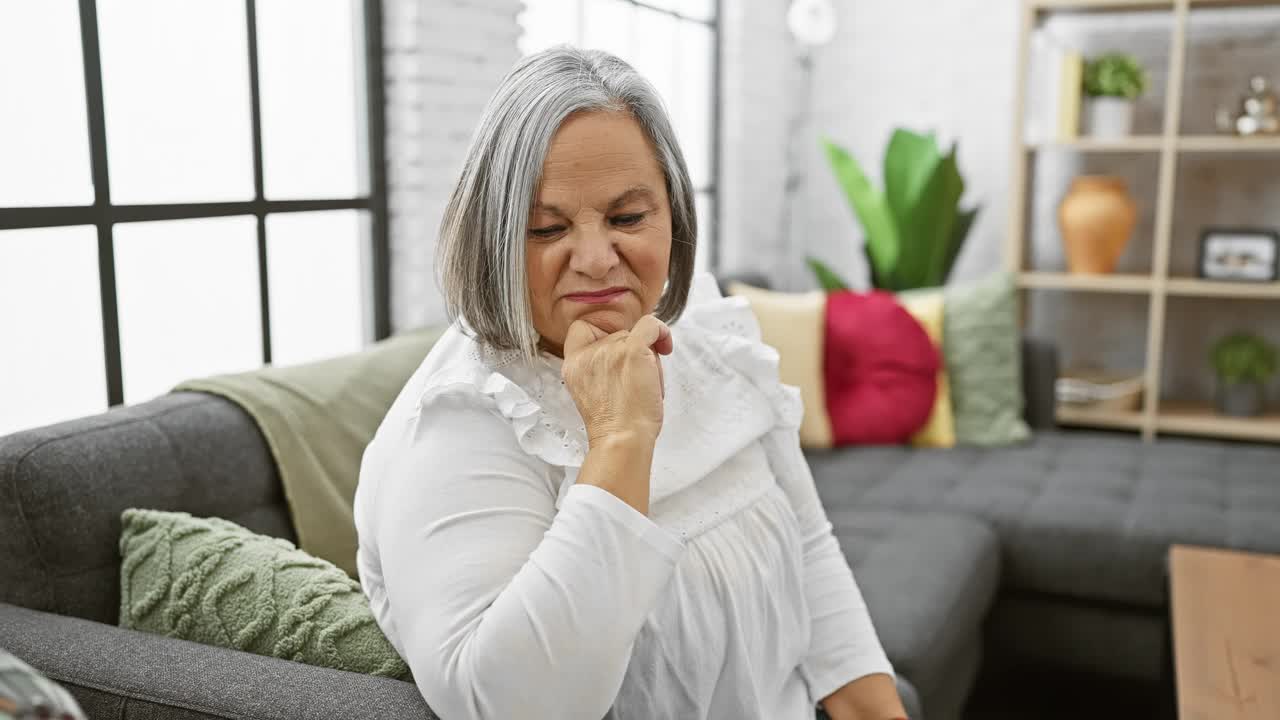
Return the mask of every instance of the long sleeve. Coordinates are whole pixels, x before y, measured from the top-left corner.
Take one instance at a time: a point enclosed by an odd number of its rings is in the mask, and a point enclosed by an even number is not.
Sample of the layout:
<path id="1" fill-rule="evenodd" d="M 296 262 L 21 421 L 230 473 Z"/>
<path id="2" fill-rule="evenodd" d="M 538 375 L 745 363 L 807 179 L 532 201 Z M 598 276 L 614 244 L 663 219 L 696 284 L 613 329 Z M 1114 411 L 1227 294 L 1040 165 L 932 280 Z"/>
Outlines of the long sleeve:
<path id="1" fill-rule="evenodd" d="M 809 653 L 800 666 L 812 699 L 816 703 L 850 681 L 875 673 L 895 674 L 884 652 L 858 586 L 834 535 L 800 446 L 797 430 L 785 427 L 771 431 L 763 440 L 771 465 L 799 521 L 804 557 L 804 590 L 811 617 L 811 639 Z"/>
<path id="2" fill-rule="evenodd" d="M 598 720 L 607 713 L 619 691 L 638 630 L 671 576 L 684 547 L 680 541 L 610 493 L 595 486 L 574 485 L 555 510 L 557 471 L 522 450 L 505 420 L 467 396 L 443 394 L 417 416 L 407 452 L 400 452 L 379 479 L 372 520 L 393 632 L 424 697 L 437 713 L 451 720 L 529 718 Z"/>

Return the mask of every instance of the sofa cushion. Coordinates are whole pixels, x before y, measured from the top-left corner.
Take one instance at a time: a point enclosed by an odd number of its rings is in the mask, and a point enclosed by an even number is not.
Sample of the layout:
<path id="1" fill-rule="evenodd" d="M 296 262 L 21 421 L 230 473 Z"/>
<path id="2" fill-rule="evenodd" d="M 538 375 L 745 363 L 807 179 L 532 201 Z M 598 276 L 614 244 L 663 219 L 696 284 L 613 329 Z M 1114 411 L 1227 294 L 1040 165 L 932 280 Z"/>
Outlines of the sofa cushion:
<path id="1" fill-rule="evenodd" d="M 935 403 L 940 355 L 924 329 L 890 294 L 878 291 L 866 293 L 842 291 L 828 294 L 827 301 L 823 369 L 827 406 L 835 445 L 893 443 L 905 442 L 928 421 Z"/>
<path id="2" fill-rule="evenodd" d="M 799 430 L 801 443 L 806 447 L 828 448 L 832 446 L 832 431 L 826 404 L 823 370 L 826 294 L 820 291 L 804 293 L 787 293 L 761 289 L 739 282 L 729 284 L 729 294 L 746 298 L 760 327 L 762 341 L 779 352 L 779 376 L 783 383 L 799 388 L 805 412 Z"/>
<path id="3" fill-rule="evenodd" d="M 131 509 L 123 513 L 120 626 L 330 668 L 409 680 L 410 670 L 381 631 L 358 582 L 335 565 L 300 550 L 287 540 L 256 534 L 220 518 L 196 518 L 186 513 Z"/>
<path id="4" fill-rule="evenodd" d="M 1008 273 L 996 273 L 972 284 L 951 285 L 945 289 L 944 358 L 948 367 L 957 443 L 995 446 L 1021 442 L 1029 437 L 1030 431 L 1023 418 L 1024 402 L 1020 357 L 1017 294 L 1013 276 Z"/>
<path id="5" fill-rule="evenodd" d="M 1043 431 L 1025 445 L 1002 448 L 958 447 L 947 451 L 891 447 L 855 448 L 806 453 L 826 508 L 845 508 L 959 512 L 987 520 L 999 535 L 1004 565 L 1004 582 L 1017 589 L 1088 600 L 1112 601 L 1155 610 L 1164 607 L 1164 554 L 1172 542 L 1280 553 L 1280 447 L 1179 439 L 1142 443 L 1132 436 L 1092 432 Z"/>
<path id="6" fill-rule="evenodd" d="M 945 362 L 940 364 L 937 376 L 937 388 L 930 416 L 924 425 L 911 437 L 911 445 L 918 447 L 950 448 L 956 444 L 954 416 L 947 368 Z M 941 353 L 944 339 L 944 303 L 942 293 L 920 293 L 913 295 L 898 295 L 898 301 L 907 310 L 926 332 L 936 349 Z"/>
<path id="7" fill-rule="evenodd" d="M 865 599 L 880 640 L 897 673 L 907 676 L 918 690 L 926 717 L 959 717 L 967 687 L 958 692 L 951 685 L 961 670 L 954 665 L 969 657 L 967 672 L 970 684 L 976 671 L 982 623 L 995 596 L 1000 574 L 1000 558 L 995 534 L 983 521 L 961 515 L 851 510 L 849 505 L 827 503 L 828 516 Z M 948 707 L 935 706 L 944 699 Z"/>
<path id="8" fill-rule="evenodd" d="M 119 611 L 119 557 L 120 513 L 127 507 L 150 507 L 226 518 L 256 531 L 292 539 L 293 533 L 274 463 L 254 422 L 242 409 L 224 399 L 200 393 L 173 393 L 135 406 L 115 408 L 105 413 L 0 437 L 0 540 L 0 601 L 114 624 Z"/>

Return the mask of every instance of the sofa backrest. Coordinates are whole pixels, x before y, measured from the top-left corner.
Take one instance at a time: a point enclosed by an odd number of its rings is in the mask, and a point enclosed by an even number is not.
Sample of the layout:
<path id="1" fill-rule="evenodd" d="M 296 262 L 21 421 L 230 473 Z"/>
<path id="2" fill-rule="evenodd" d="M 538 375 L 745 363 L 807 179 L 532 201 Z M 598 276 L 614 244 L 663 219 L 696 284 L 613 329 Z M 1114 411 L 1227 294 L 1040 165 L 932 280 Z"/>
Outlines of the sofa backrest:
<path id="1" fill-rule="evenodd" d="M 120 560 L 118 547 L 121 511 L 131 507 L 162 509 L 226 518 L 254 531 L 294 540 L 294 532 L 273 459 L 254 421 L 238 406 L 215 395 L 178 391 L 135 406 L 114 408 L 106 413 L 0 437 L 0 602 L 116 624 L 119 610 Z"/>

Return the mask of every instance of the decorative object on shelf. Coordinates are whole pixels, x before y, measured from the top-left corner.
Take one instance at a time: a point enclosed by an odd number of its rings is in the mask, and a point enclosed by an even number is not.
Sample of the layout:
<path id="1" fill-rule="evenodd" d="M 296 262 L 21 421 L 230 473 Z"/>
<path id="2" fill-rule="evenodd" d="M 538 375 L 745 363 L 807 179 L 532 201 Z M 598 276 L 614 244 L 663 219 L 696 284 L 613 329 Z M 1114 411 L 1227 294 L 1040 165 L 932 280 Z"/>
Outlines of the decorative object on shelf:
<path id="1" fill-rule="evenodd" d="M 1277 372 L 1277 351 L 1274 346 L 1252 333 L 1235 333 L 1219 340 L 1211 349 L 1210 360 L 1218 377 L 1215 398 L 1216 408 L 1220 413 L 1233 416 L 1249 417 L 1261 414 L 1265 406 L 1266 384 Z"/>
<path id="2" fill-rule="evenodd" d="M 1083 67 L 1082 90 L 1089 99 L 1087 106 L 1087 128 L 1090 135 L 1099 138 L 1126 138 L 1132 131 L 1134 101 L 1145 91 L 1147 83 L 1146 72 L 1138 61 L 1130 54 L 1113 52 L 1088 60 Z"/>
<path id="3" fill-rule="evenodd" d="M 1065 370 L 1055 383 L 1056 400 L 1061 404 L 1099 411 L 1120 412 L 1136 411 L 1140 406 L 1143 387 L 1143 376 L 1142 372 L 1124 373 L 1108 372 L 1090 368 Z"/>
<path id="4" fill-rule="evenodd" d="M 1280 101 L 1275 92 L 1269 89 L 1269 83 L 1264 76 L 1252 76 L 1249 81 L 1249 92 L 1240 99 L 1239 111 L 1234 113 L 1226 107 L 1218 107 L 1215 117 L 1215 123 L 1219 131 L 1225 133 L 1232 133 L 1243 136 L 1280 134 Z"/>
<path id="5" fill-rule="evenodd" d="M 1062 53 L 1059 71 L 1059 89 L 1057 127 L 1058 141 L 1069 142 L 1079 137 L 1081 109 L 1082 83 L 1084 69 L 1084 60 L 1080 52 L 1073 50 L 1067 50 Z"/>
<path id="6" fill-rule="evenodd" d="M 1028 47 L 1028 61 L 1026 67 L 1026 107 L 1031 109 L 1025 120 L 1024 137 L 1028 145 L 1071 142 L 1079 137 L 1082 102 L 1083 55 L 1070 46 L 1071 40 L 1043 26 L 1030 35 Z"/>
<path id="7" fill-rule="evenodd" d="M 1075 273 L 1104 274 L 1113 272 L 1128 242 L 1136 223 L 1137 206 L 1122 178 L 1108 176 L 1086 175 L 1075 178 L 1070 189 L 1059 205 L 1058 216 L 1069 271 Z"/>
<path id="8" fill-rule="evenodd" d="M 1199 250 L 1198 275 L 1202 278 L 1217 280 L 1249 282 L 1273 282 L 1280 279 L 1280 235 L 1275 231 L 1264 229 L 1234 228 L 1208 228 L 1202 233 Z"/>
<path id="9" fill-rule="evenodd" d="M 864 231 L 863 249 L 868 262 L 873 288 L 895 291 L 944 285 L 980 207 L 963 209 L 959 206 L 965 183 L 957 167 L 957 144 L 953 144 L 947 154 L 942 156 L 933 133 L 923 135 L 899 128 L 893 132 L 884 159 L 884 192 L 875 188 L 850 153 L 825 137 L 822 143 L 834 172 Z M 820 261 L 810 256 L 807 261 L 824 290 L 848 290 L 849 284 Z"/>

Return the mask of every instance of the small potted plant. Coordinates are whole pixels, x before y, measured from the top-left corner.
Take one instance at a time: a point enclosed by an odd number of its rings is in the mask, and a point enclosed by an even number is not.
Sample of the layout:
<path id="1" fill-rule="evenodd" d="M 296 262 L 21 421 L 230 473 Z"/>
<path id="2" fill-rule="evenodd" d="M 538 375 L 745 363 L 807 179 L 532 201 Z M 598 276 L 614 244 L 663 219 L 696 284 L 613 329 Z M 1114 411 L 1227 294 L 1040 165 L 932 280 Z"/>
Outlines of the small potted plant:
<path id="1" fill-rule="evenodd" d="M 1113 52 L 1088 60 L 1083 71 L 1083 91 L 1089 99 L 1087 107 L 1087 125 L 1091 136 L 1102 138 L 1117 138 L 1129 136 L 1132 128 L 1134 100 L 1145 92 L 1147 81 L 1145 70 L 1131 54 Z"/>
<path id="2" fill-rule="evenodd" d="M 1235 333 L 1219 340 L 1212 349 L 1210 359 L 1217 375 L 1216 403 L 1218 411 L 1226 415 L 1247 417 L 1261 414 L 1264 410 L 1266 382 L 1277 373 L 1277 352 L 1275 347 L 1256 335 L 1248 333 Z"/>

